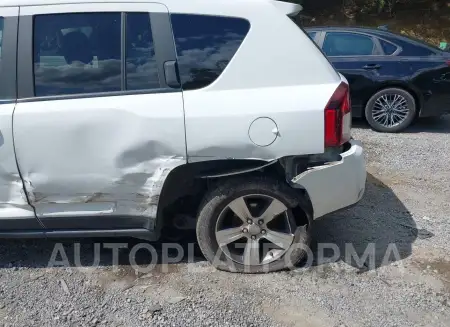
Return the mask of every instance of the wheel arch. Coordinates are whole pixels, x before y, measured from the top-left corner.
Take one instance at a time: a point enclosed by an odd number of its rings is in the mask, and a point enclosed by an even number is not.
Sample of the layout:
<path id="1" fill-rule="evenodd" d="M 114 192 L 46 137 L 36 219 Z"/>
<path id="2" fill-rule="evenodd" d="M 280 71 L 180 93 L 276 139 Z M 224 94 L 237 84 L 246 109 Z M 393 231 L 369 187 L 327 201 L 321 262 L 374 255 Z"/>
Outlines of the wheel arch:
<path id="1" fill-rule="evenodd" d="M 213 184 L 220 180 L 230 178 L 234 176 L 246 174 L 254 174 L 263 171 L 269 170 L 271 166 L 276 164 L 277 160 L 271 164 L 271 162 L 262 160 L 240 160 L 236 159 L 230 160 L 213 160 L 183 164 L 177 167 L 170 172 L 165 180 L 161 190 L 157 212 L 157 220 L 156 225 L 159 230 L 161 229 L 166 216 L 171 214 L 170 206 L 177 202 L 180 198 L 189 197 L 194 197 L 199 205 L 208 188 Z"/>
<path id="2" fill-rule="evenodd" d="M 159 234 L 167 221 L 170 221 L 170 217 L 175 215 L 183 204 L 179 204 L 186 199 L 191 202 L 188 206 L 187 210 L 191 210 L 193 214 L 197 214 L 197 211 L 202 202 L 207 191 L 226 180 L 238 178 L 244 176 L 254 177 L 255 176 L 263 176 L 283 181 L 287 185 L 285 169 L 279 159 L 270 161 L 247 159 L 214 160 L 181 165 L 172 170 L 167 177 L 161 190 L 157 211 L 156 230 Z M 309 197 L 305 190 L 297 190 L 302 193 L 305 201 L 302 210 L 312 210 L 312 206 L 310 202 Z"/>

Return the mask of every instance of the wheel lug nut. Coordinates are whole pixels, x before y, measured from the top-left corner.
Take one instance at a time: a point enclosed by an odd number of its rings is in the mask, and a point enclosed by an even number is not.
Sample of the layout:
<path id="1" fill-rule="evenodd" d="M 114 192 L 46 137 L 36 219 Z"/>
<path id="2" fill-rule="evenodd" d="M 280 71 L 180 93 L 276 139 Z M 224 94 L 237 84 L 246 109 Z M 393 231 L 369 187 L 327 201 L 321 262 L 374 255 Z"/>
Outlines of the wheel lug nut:
<path id="1" fill-rule="evenodd" d="M 252 237 L 251 235 L 251 239 L 254 240 L 256 239 L 256 236 L 253 235 Z"/>
<path id="2" fill-rule="evenodd" d="M 247 233 L 248 231 L 247 227 L 246 229 L 245 227 L 242 231 L 243 233 Z"/>
<path id="3" fill-rule="evenodd" d="M 263 220 L 259 220 L 258 223 L 260 225 L 261 225 L 265 222 Z"/>
<path id="4" fill-rule="evenodd" d="M 262 234 L 266 234 L 266 231 L 264 230 L 261 231 Z"/>
<path id="5" fill-rule="evenodd" d="M 248 224 L 252 224 L 254 222 L 250 219 L 248 219 L 247 222 Z"/>

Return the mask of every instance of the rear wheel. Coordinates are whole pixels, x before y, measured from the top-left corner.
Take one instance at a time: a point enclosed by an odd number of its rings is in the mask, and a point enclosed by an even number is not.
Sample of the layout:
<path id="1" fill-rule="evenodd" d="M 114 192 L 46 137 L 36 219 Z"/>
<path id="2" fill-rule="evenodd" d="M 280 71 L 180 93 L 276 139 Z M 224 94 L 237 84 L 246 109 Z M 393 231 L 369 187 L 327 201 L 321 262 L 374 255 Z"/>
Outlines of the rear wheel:
<path id="1" fill-rule="evenodd" d="M 200 248 L 205 256 L 217 269 L 236 272 L 258 273 L 275 271 L 295 266 L 307 254 L 310 238 L 310 215 L 303 210 L 299 210 L 299 205 L 305 208 L 297 193 L 285 185 L 276 181 L 256 179 L 250 180 L 243 179 L 226 182 L 207 196 L 200 211 L 197 226 L 197 236 Z"/>
<path id="2" fill-rule="evenodd" d="M 416 116 L 416 106 L 414 97 L 408 92 L 402 89 L 396 88 L 388 88 L 378 92 L 370 98 L 365 109 L 365 114 L 367 121 L 372 128 L 377 131 L 382 132 L 392 133 L 401 131 L 408 127 L 413 121 Z"/>

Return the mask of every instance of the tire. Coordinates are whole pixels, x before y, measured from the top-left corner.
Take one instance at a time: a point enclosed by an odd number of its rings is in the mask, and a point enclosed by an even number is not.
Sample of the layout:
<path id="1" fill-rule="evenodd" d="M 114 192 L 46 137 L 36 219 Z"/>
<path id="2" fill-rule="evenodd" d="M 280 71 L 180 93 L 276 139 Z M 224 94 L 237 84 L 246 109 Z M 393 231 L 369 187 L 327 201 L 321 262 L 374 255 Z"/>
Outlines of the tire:
<path id="1" fill-rule="evenodd" d="M 219 187 L 206 195 L 199 211 L 196 230 L 199 246 L 206 259 L 217 269 L 231 272 L 250 273 L 263 273 L 272 272 L 294 267 L 310 252 L 309 247 L 311 236 L 311 215 L 308 204 L 292 189 L 286 184 L 270 179 L 250 177 L 224 181 Z M 250 225 L 244 223 L 245 219 L 239 218 L 230 207 L 244 199 L 244 201 L 256 201 L 260 197 L 263 203 L 267 198 L 267 203 L 280 211 L 284 205 L 287 209 L 266 224 L 257 226 L 262 219 L 256 220 Z M 229 231 L 233 229 L 225 229 L 218 231 L 221 222 L 226 220 L 222 217 L 226 217 L 238 222 L 234 228 L 239 231 L 248 227 L 248 233 L 238 232 L 244 235 L 240 242 L 231 243 L 224 248 L 219 245 L 218 236 L 220 232 Z M 284 236 L 289 235 L 288 238 L 283 238 L 283 248 L 272 250 L 264 256 L 263 246 L 274 246 L 268 240 L 278 233 L 267 227 L 284 221 L 288 221 L 290 230 Z M 245 260 L 256 256 L 246 256 L 247 248 L 243 249 L 242 260 L 234 260 L 240 255 L 232 253 L 239 245 L 244 246 L 257 243 L 262 247 L 258 249 L 258 257 L 262 258 L 261 263 L 255 264 Z M 275 210 L 266 210 L 265 212 L 275 212 Z M 287 239 L 292 240 L 290 247 Z M 260 229 L 259 234 L 253 229 Z M 267 235 L 263 235 L 265 227 Z M 258 240 L 251 240 L 252 236 Z M 298 209 L 302 208 L 299 215 Z M 267 208 L 265 205 L 260 208 Z M 253 217 L 258 217 L 257 213 Z"/>
<path id="2" fill-rule="evenodd" d="M 412 124 L 416 116 L 416 103 L 414 97 L 408 92 L 399 88 L 387 88 L 378 92 L 371 97 L 368 102 L 365 109 L 365 116 L 367 121 L 371 128 L 379 132 L 390 133 L 394 133 L 402 131 Z M 385 123 L 383 120 L 386 114 L 384 110 L 388 110 L 387 117 L 394 117 L 389 119 L 398 119 L 398 121 L 390 120 Z M 398 115 L 393 116 L 393 112 Z M 403 119 L 399 119 L 400 116 Z M 384 104 L 387 106 L 382 106 Z"/>

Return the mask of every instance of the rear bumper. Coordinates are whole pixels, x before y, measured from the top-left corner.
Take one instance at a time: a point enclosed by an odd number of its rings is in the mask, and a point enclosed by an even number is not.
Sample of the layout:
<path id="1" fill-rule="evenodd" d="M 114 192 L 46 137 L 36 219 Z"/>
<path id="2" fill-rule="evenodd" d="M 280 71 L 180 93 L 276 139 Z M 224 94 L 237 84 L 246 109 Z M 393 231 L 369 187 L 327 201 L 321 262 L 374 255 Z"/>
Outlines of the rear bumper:
<path id="1" fill-rule="evenodd" d="M 314 166 L 295 177 L 291 181 L 291 186 L 305 189 L 309 195 L 312 205 L 315 219 L 327 214 L 353 205 L 360 201 L 365 191 L 366 177 L 366 167 L 363 149 L 360 141 L 354 140 L 350 140 L 350 148 L 341 154 L 341 160 L 329 163 L 319 166 Z"/>

